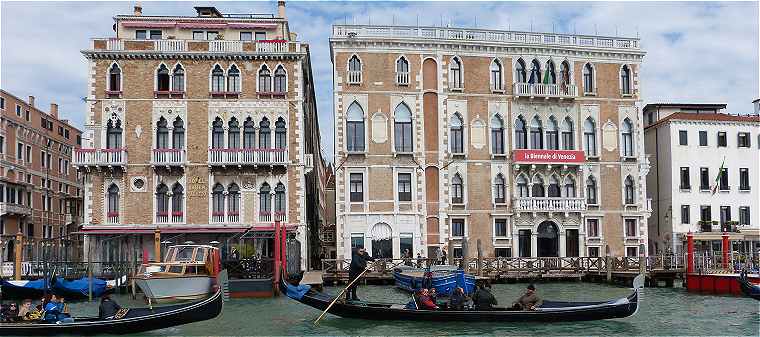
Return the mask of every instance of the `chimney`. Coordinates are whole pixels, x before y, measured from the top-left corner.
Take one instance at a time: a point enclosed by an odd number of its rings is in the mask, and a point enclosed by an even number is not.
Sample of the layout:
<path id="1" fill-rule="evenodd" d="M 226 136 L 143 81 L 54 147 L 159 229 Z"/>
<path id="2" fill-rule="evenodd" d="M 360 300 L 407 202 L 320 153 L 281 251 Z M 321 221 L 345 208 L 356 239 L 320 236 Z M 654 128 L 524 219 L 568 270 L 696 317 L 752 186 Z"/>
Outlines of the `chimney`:
<path id="1" fill-rule="evenodd" d="M 134 7 L 134 16 L 142 16 L 142 7 L 140 3 L 138 2 L 137 2 Z"/>
<path id="2" fill-rule="evenodd" d="M 35 106 L 35 97 L 31 95 L 28 98 L 28 103 L 30 106 L 30 107 L 34 108 Z"/>
<path id="3" fill-rule="evenodd" d="M 759 113 L 760 115 L 760 98 L 753 100 L 754 108 L 754 114 L 758 115 Z"/>
<path id="4" fill-rule="evenodd" d="M 285 19 L 286 18 L 285 5 L 285 1 L 283 0 L 279 0 L 278 3 L 278 17 Z"/>
<path id="5" fill-rule="evenodd" d="M 57 120 L 58 116 L 58 104 L 54 103 L 51 103 L 50 106 L 50 115 L 56 118 Z"/>

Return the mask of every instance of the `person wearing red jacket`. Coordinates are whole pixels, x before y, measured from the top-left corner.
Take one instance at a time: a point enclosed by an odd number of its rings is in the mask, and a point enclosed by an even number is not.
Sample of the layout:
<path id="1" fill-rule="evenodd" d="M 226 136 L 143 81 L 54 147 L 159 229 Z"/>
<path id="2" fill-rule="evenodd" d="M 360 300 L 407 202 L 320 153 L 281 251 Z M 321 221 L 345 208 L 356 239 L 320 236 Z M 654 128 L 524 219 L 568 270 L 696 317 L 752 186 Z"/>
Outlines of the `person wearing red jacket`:
<path id="1" fill-rule="evenodd" d="M 421 288 L 420 293 L 418 297 L 418 308 L 422 310 L 436 310 L 440 308 L 434 303 L 434 302 L 430 296 L 428 289 L 422 289 Z"/>

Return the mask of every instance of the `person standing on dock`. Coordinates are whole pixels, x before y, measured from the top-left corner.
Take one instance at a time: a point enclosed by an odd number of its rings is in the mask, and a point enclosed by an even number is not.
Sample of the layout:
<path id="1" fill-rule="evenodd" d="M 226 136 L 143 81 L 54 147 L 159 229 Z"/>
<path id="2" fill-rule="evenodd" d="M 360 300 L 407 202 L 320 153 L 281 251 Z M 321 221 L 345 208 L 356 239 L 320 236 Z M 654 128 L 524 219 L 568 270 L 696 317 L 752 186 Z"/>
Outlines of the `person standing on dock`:
<path id="1" fill-rule="evenodd" d="M 354 300 L 355 301 L 359 300 L 356 293 L 356 289 L 358 284 L 358 279 L 356 283 L 354 280 L 360 276 L 365 269 L 367 269 L 367 262 L 376 260 L 366 252 L 365 248 L 362 247 L 357 249 L 352 253 L 352 257 L 350 266 L 349 271 L 349 281 L 348 281 L 351 285 L 346 291 L 346 301 Z"/>

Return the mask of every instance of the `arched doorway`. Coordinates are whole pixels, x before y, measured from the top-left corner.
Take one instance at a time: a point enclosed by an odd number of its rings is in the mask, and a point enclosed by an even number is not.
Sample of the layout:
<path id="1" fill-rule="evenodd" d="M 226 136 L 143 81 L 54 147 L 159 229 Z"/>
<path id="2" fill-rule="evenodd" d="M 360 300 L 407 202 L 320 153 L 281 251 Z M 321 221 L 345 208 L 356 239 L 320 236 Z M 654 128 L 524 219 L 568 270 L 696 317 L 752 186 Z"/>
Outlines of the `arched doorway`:
<path id="1" fill-rule="evenodd" d="M 371 230 L 372 244 L 372 256 L 375 258 L 393 258 L 392 231 L 391 227 L 386 223 L 382 222 L 374 225 Z"/>
<path id="2" fill-rule="evenodd" d="M 550 221 L 544 221 L 538 226 L 537 235 L 537 257 L 559 257 L 559 231 L 557 225 Z"/>

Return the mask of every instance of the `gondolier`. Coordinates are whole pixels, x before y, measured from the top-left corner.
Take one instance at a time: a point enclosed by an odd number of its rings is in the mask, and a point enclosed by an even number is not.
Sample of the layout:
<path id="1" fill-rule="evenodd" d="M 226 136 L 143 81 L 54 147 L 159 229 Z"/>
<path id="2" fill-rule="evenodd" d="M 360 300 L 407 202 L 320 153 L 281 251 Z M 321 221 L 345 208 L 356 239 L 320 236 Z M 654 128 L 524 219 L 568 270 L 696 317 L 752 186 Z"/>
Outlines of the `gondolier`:
<path id="1" fill-rule="evenodd" d="M 367 267 L 367 262 L 376 260 L 367 253 L 363 247 L 356 249 L 352 252 L 352 257 L 350 266 L 349 271 L 349 283 L 353 282 L 356 278 L 360 276 Z M 346 291 L 346 301 L 355 300 L 353 301 L 359 300 L 356 294 L 356 288 L 358 282 L 354 282 Z"/>

